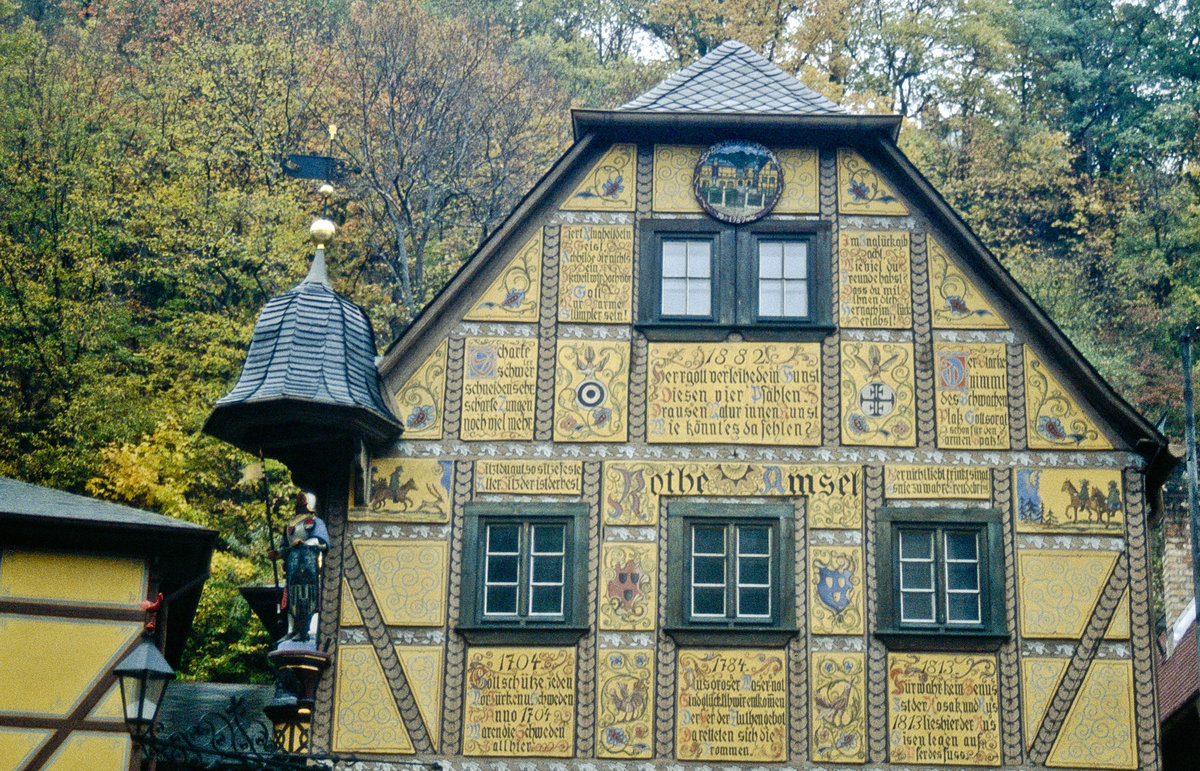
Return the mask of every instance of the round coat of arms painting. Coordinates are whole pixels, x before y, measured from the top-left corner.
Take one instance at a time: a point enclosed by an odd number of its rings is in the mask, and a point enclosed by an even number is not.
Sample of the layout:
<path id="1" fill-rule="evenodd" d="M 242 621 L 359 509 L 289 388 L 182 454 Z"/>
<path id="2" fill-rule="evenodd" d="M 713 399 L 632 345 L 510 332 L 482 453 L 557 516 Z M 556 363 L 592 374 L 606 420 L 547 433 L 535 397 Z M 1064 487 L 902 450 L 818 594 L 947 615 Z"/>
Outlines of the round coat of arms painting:
<path id="1" fill-rule="evenodd" d="M 705 211 L 718 220 L 732 224 L 741 224 L 754 221 L 768 214 L 775 206 L 782 192 L 784 181 L 779 161 L 773 152 L 761 144 L 745 141 L 724 141 L 709 147 L 702 155 L 696 165 L 693 176 L 693 187 L 696 198 Z"/>

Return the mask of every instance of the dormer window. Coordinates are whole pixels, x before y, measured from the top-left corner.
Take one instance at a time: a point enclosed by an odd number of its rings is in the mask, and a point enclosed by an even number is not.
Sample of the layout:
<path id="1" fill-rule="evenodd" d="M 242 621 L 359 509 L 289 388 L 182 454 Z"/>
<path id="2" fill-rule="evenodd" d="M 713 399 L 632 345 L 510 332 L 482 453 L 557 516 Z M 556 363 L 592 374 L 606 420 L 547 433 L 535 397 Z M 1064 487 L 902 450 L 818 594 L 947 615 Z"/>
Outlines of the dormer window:
<path id="1" fill-rule="evenodd" d="M 829 301 L 830 239 L 828 224 L 814 221 L 761 222 L 738 226 L 690 220 L 649 220 L 643 231 L 639 326 L 650 339 L 722 339 L 731 331 L 739 331 L 749 339 L 820 339 L 831 330 Z"/>

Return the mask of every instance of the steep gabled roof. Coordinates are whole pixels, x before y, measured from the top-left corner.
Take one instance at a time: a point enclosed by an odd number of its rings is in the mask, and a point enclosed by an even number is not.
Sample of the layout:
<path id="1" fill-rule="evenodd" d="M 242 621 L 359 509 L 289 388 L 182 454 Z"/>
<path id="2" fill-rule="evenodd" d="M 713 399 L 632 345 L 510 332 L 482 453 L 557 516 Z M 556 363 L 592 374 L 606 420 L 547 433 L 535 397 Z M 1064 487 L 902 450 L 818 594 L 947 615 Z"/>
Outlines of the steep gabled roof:
<path id="1" fill-rule="evenodd" d="M 691 113 L 754 113 L 800 115 L 846 115 L 848 110 L 804 85 L 742 43 L 728 40 L 694 63 L 672 75 L 642 95 L 620 107 L 618 111 Z"/>

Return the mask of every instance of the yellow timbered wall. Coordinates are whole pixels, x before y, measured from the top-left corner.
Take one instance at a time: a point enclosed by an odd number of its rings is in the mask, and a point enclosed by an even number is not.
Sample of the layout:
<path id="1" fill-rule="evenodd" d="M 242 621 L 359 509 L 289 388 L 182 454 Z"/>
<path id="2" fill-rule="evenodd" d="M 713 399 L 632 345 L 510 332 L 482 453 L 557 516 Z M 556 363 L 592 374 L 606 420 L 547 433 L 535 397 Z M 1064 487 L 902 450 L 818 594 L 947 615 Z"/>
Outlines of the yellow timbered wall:
<path id="1" fill-rule="evenodd" d="M 786 186 L 769 222 L 829 228 L 832 333 L 820 340 L 649 340 L 634 326 L 644 274 L 640 229 L 650 219 L 701 222 L 690 179 L 702 146 L 613 144 L 562 183 L 557 203 L 535 215 L 421 347 L 428 355 L 400 363 L 384 383 L 407 430 L 397 445 L 369 460 L 368 483 L 334 531 L 328 588 L 339 597 L 335 684 L 321 705 L 316 737 L 338 750 L 385 754 L 430 753 L 478 758 L 553 757 L 717 763 L 860 764 L 1148 769 L 1157 767 L 1149 643 L 1146 534 L 1140 460 L 1094 414 L 1063 368 L 987 284 L 979 269 L 866 154 L 845 147 L 776 147 Z M 1000 586 L 1009 640 L 997 650 L 889 649 L 877 637 L 880 581 L 876 522 L 883 507 L 999 510 L 1001 518 Z M 667 627 L 673 601 L 669 511 L 673 502 L 782 502 L 794 523 L 790 600 L 798 634 L 784 647 L 749 645 L 730 648 L 676 641 Z M 577 644 L 523 645 L 519 632 L 500 642 L 470 643 L 456 631 L 464 618 L 464 586 L 481 579 L 464 561 L 465 513 L 468 503 L 572 503 L 586 503 L 586 630 Z"/>

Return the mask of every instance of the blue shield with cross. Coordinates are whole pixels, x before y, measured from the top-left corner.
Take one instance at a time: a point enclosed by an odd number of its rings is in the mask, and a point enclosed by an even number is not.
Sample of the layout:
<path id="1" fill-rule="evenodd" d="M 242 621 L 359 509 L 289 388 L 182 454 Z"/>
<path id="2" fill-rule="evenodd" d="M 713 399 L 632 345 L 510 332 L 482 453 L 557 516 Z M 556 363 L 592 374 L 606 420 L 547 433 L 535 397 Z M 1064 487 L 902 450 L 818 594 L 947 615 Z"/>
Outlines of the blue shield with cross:
<path id="1" fill-rule="evenodd" d="M 852 569 L 838 570 L 818 565 L 818 576 L 817 595 L 821 602 L 837 613 L 841 613 L 850 603 Z"/>

